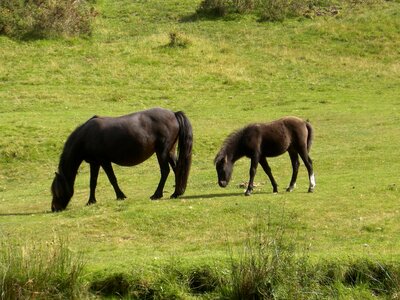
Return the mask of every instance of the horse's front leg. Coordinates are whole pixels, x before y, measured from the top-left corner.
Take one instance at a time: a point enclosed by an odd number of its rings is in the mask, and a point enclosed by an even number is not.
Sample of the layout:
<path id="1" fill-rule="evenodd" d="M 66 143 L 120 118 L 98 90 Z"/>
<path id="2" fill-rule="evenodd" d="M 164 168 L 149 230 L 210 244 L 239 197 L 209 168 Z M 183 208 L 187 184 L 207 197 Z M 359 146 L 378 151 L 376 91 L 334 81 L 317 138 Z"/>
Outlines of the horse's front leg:
<path id="1" fill-rule="evenodd" d="M 259 159 L 257 155 L 256 155 L 251 158 L 251 162 L 249 174 L 250 176 L 248 185 L 247 189 L 245 193 L 245 196 L 250 196 L 253 190 L 254 182 L 254 178 L 256 174 L 257 166 L 259 162 Z"/>
<path id="2" fill-rule="evenodd" d="M 169 155 L 165 155 L 157 153 L 157 157 L 159 164 L 160 168 L 161 176 L 158 186 L 155 192 L 149 199 L 154 200 L 159 199 L 163 197 L 163 191 L 165 184 L 166 181 L 170 171 L 168 156 Z"/>
<path id="3" fill-rule="evenodd" d="M 99 171 L 100 165 L 92 163 L 90 163 L 90 194 L 89 199 L 87 203 L 87 205 L 90 205 L 96 203 L 95 193 L 96 185 L 97 187 L 97 182 Z"/>
<path id="4" fill-rule="evenodd" d="M 109 180 L 113 187 L 116 194 L 116 198 L 119 200 L 122 200 L 126 198 L 125 194 L 123 193 L 119 187 L 117 180 L 112 167 L 111 162 L 107 162 L 102 164 L 102 167 L 106 173 Z"/>
<path id="5" fill-rule="evenodd" d="M 289 150 L 289 154 L 291 161 L 293 173 L 292 171 L 292 177 L 289 185 L 286 191 L 288 192 L 292 192 L 294 189 L 296 185 L 296 183 L 299 167 L 300 163 L 299 162 L 299 156 L 297 152 Z"/>
<path id="6" fill-rule="evenodd" d="M 265 157 L 264 157 L 260 159 L 260 164 L 265 172 L 269 178 L 273 188 L 273 193 L 278 193 L 278 185 L 275 180 L 272 174 L 271 168 L 269 166 Z"/>

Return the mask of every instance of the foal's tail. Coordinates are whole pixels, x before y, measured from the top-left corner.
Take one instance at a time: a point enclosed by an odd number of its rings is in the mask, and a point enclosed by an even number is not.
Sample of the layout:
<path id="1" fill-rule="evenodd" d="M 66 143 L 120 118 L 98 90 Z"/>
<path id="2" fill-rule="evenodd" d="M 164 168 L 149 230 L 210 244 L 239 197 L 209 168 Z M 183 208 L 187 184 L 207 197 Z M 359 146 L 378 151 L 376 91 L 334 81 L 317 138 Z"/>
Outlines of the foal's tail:
<path id="1" fill-rule="evenodd" d="M 179 125 L 178 150 L 178 158 L 176 167 L 175 178 L 175 193 L 170 197 L 175 198 L 183 194 L 185 191 L 187 184 L 192 158 L 192 153 L 193 137 L 192 128 L 191 124 L 189 120 L 182 111 L 179 111 L 174 113 Z"/>
<path id="2" fill-rule="evenodd" d="M 307 119 L 306 123 L 306 127 L 308 131 L 307 140 L 307 152 L 309 152 L 313 141 L 314 136 L 314 132 L 313 128 Z"/>

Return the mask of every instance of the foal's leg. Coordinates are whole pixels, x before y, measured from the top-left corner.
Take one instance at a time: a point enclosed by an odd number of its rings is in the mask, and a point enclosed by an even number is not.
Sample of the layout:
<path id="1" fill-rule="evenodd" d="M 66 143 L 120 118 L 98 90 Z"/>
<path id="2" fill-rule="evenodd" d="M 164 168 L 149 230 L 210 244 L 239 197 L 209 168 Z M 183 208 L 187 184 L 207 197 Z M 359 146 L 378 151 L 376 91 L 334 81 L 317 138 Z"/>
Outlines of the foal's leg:
<path id="1" fill-rule="evenodd" d="M 299 151 L 300 156 L 302 159 L 307 169 L 309 178 L 309 187 L 308 192 L 313 192 L 316 184 L 315 180 L 315 176 L 313 170 L 312 161 L 305 147 L 300 153 Z"/>
<path id="2" fill-rule="evenodd" d="M 109 180 L 113 187 L 116 194 L 116 196 L 118 200 L 122 200 L 126 198 L 125 194 L 122 192 L 118 185 L 117 180 L 112 167 L 111 162 L 107 162 L 102 164 L 102 167 L 106 173 Z"/>
<path id="3" fill-rule="evenodd" d="M 99 171 L 100 165 L 92 163 L 90 165 L 90 192 L 89 201 L 88 199 L 87 205 L 90 205 L 96 203 L 95 193 L 96 185 L 97 187 L 97 182 Z"/>
<path id="4" fill-rule="evenodd" d="M 256 174 L 257 166 L 259 162 L 259 157 L 258 155 L 254 155 L 251 159 L 251 164 L 249 173 L 250 177 L 247 189 L 245 193 L 245 196 L 250 196 L 253 190 L 254 178 Z"/>
<path id="5" fill-rule="evenodd" d="M 293 191 L 295 187 L 300 163 L 299 160 L 299 156 L 297 152 L 293 150 L 289 150 L 289 154 L 291 161 L 293 171 L 291 180 L 289 185 L 287 189 L 286 190 L 287 192 L 291 192 Z"/>
<path id="6" fill-rule="evenodd" d="M 271 169 L 269 166 L 265 157 L 262 157 L 259 162 L 262 167 L 264 171 L 268 176 L 273 187 L 273 193 L 278 193 L 278 186 L 272 174 Z"/>
<path id="7" fill-rule="evenodd" d="M 155 192 L 150 198 L 150 199 L 154 200 L 159 199 L 163 197 L 163 191 L 165 184 L 166 181 L 170 171 L 169 163 L 168 154 L 164 154 L 160 153 L 157 152 L 157 157 L 160 167 L 161 177 L 157 188 Z"/>

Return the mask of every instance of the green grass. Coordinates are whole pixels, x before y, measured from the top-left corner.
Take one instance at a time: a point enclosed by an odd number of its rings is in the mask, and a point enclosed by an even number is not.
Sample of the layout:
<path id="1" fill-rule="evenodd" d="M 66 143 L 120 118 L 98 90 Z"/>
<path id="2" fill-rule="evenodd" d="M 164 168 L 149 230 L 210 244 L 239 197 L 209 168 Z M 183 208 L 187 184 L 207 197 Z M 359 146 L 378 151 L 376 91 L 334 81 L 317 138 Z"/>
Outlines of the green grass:
<path id="1" fill-rule="evenodd" d="M 141 268 L 150 271 L 176 259 L 188 266 L 229 262 L 229 247 L 240 249 L 248 233 L 260 219 L 272 218 L 277 226 L 282 225 L 282 213 L 291 217 L 288 228 L 296 242 L 308 245 L 311 260 L 368 258 L 390 261 L 399 259 L 399 162 L 398 158 L 400 109 L 400 3 L 392 2 L 343 11 L 338 17 L 288 20 L 281 23 L 260 23 L 252 16 L 213 20 L 181 21 L 195 12 L 198 3 L 191 1 L 101 1 L 95 5 L 99 12 L 91 39 L 59 39 L 22 42 L 0 36 L 0 238 L 15 244 L 22 240 L 44 243 L 56 237 L 67 238 L 71 250 L 84 253 L 88 274 L 128 272 Z M 89 191 L 89 167 L 83 163 L 77 178 L 75 194 L 66 212 L 50 214 L 50 186 L 63 144 L 71 131 L 93 115 L 119 115 L 155 106 L 185 111 L 193 126 L 195 142 L 192 169 L 186 194 L 179 200 L 167 199 L 173 191 L 173 176 L 167 181 L 164 201 L 150 201 L 159 179 L 158 165 L 154 157 L 143 164 L 132 168 L 115 167 L 116 175 L 128 200 L 118 203 L 104 173 L 100 173 L 96 206 L 85 207 Z M 225 137 L 234 130 L 250 122 L 271 120 L 286 115 L 295 115 L 310 120 L 315 129 L 315 138 L 311 153 L 315 167 L 317 186 L 314 194 L 306 193 L 308 185 L 305 168 L 301 166 L 296 190 L 289 194 L 284 192 L 292 174 L 288 155 L 268 160 L 280 187 L 280 193 L 274 196 L 266 175 L 259 169 L 255 180 L 258 185 L 252 197 L 244 197 L 239 184 L 248 180 L 249 160 L 243 159 L 236 164 L 231 184 L 225 189 L 218 188 L 213 160 Z M 171 31 L 187 38 L 188 47 L 169 47 Z"/>

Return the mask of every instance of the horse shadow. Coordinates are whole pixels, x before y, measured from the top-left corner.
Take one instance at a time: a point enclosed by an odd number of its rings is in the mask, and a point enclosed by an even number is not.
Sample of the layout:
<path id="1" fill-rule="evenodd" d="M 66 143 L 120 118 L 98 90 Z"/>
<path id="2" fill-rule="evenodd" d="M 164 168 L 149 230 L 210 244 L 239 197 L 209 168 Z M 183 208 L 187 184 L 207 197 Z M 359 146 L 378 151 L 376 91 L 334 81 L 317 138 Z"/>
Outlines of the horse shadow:
<path id="1" fill-rule="evenodd" d="M 209 199 L 227 197 L 236 197 L 243 196 L 243 194 L 242 192 L 238 192 L 236 193 L 229 193 L 221 194 L 217 193 L 209 194 L 203 194 L 195 195 L 181 196 L 182 199 L 192 200 L 199 199 Z"/>
<path id="2" fill-rule="evenodd" d="M 44 212 L 20 212 L 0 213 L 0 217 L 10 217 L 27 216 L 32 216 L 45 215 L 49 213 L 50 213 L 50 211 L 46 211 Z"/>

